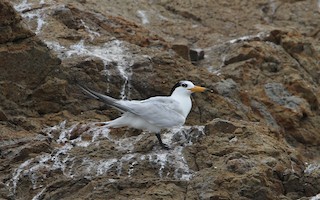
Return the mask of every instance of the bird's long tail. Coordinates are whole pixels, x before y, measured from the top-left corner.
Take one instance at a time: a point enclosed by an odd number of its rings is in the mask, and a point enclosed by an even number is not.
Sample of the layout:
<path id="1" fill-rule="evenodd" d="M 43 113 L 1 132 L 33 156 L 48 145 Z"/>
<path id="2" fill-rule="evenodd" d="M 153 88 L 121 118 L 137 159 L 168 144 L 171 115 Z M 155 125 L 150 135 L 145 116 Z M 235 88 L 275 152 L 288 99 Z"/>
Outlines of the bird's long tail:
<path id="1" fill-rule="evenodd" d="M 84 91 L 85 93 L 94 98 L 98 100 L 100 100 L 108 104 L 112 105 L 112 104 L 117 100 L 113 98 L 102 94 L 94 91 L 90 89 L 85 86 L 79 85 L 78 83 L 78 87 Z"/>
<path id="2" fill-rule="evenodd" d="M 102 94 L 94 91 L 84 86 L 78 84 L 78 87 L 82 89 L 85 93 L 92 97 L 105 103 L 110 106 L 115 108 L 122 112 L 129 112 L 134 113 L 130 108 L 120 103 L 119 104 L 119 100 L 113 98 Z"/>

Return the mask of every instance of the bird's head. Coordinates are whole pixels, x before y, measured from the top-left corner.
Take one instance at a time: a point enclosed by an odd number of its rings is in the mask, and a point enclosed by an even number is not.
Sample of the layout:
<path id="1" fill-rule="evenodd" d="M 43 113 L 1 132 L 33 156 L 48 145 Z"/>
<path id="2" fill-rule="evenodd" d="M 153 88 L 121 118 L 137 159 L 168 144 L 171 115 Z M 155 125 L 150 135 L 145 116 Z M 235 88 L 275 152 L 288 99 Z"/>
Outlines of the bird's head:
<path id="1" fill-rule="evenodd" d="M 208 89 L 206 88 L 194 85 L 191 81 L 179 81 L 179 82 L 175 84 L 171 90 L 171 95 L 176 94 L 183 94 L 190 95 L 191 93 L 198 92 L 203 92 Z"/>

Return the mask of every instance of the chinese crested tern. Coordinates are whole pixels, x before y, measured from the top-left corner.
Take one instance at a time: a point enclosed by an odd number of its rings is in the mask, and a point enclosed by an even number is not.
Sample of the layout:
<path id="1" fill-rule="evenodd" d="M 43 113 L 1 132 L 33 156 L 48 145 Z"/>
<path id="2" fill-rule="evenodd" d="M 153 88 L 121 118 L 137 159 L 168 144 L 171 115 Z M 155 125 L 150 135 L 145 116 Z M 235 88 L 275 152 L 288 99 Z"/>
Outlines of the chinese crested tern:
<path id="1" fill-rule="evenodd" d="M 160 144 L 163 148 L 168 149 L 168 146 L 162 142 L 160 133 L 162 129 L 167 129 L 182 126 L 184 123 L 192 107 L 191 94 L 195 92 L 205 92 L 206 88 L 194 85 L 191 81 L 181 81 L 176 83 L 172 89 L 170 96 L 157 96 L 142 100 L 120 100 L 101 94 L 83 86 L 79 86 L 81 89 L 92 97 L 99 100 L 112 107 L 122 112 L 122 116 L 111 121 L 106 122 L 107 127 L 113 128 L 128 127 L 144 130 L 150 132 L 155 133 Z"/>

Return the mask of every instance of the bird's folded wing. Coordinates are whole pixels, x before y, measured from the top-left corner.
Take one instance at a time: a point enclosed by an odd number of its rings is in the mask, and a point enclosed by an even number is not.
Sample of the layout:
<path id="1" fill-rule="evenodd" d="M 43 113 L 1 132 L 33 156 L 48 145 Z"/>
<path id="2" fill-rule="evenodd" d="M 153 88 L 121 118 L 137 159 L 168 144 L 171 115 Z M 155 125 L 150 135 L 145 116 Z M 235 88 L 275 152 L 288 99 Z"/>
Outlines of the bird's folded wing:
<path id="1" fill-rule="evenodd" d="M 129 107 L 132 112 L 150 123 L 163 128 L 168 128 L 176 126 L 180 126 L 184 124 L 185 122 L 185 117 L 181 114 L 178 111 L 179 106 L 178 102 L 170 98 L 166 97 L 155 97 L 142 101 L 132 101 L 122 102 L 128 105 L 125 106 Z"/>

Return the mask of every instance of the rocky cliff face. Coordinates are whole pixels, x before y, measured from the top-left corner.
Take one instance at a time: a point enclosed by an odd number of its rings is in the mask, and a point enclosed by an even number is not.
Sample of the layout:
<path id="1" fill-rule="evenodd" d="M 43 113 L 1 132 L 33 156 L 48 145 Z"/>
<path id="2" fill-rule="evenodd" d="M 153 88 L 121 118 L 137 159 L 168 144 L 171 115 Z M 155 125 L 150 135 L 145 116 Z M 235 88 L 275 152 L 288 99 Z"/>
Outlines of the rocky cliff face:
<path id="1" fill-rule="evenodd" d="M 5 199 L 246 199 L 320 199 L 320 86 L 320 33 L 320 6 L 318 1 L 231 1 L 132 1 L 54 0 L 44 1 L 36 0 L 12 1 L 0 0 L 0 154 L 0 198 Z M 194 95 L 193 108 L 184 127 L 163 132 L 163 138 L 172 148 L 168 151 L 160 149 L 154 135 L 131 129 L 107 129 L 102 123 L 120 115 L 114 110 L 82 94 L 75 84 L 79 83 L 117 98 L 142 99 L 157 95 L 167 95 L 174 83 L 183 79 L 191 80 L 197 84 L 212 88 L 212 92 Z M 196 53 L 202 50 L 205 54 L 204 59 Z"/>

